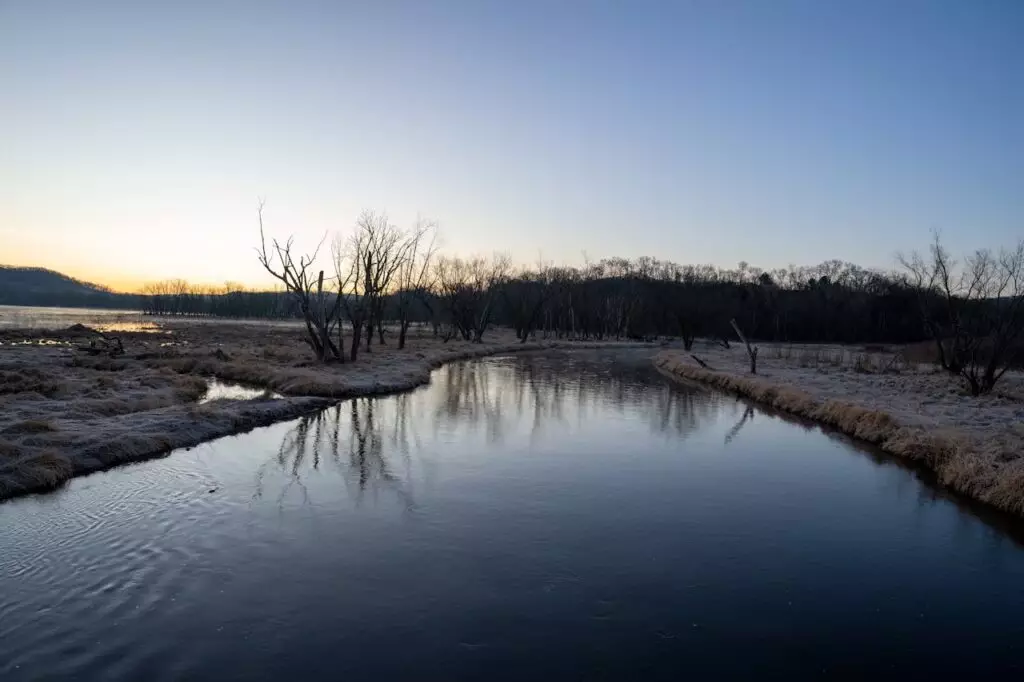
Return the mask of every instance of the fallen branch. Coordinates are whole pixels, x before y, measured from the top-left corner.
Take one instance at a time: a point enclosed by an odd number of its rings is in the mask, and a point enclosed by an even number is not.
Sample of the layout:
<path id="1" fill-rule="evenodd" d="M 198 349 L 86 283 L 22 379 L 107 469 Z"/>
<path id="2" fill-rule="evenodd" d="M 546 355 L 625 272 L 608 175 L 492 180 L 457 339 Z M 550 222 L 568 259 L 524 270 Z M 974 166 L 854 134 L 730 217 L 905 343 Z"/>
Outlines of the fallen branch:
<path id="1" fill-rule="evenodd" d="M 715 371 L 710 366 L 696 355 L 692 353 L 689 355 L 703 368 L 708 370 Z"/>
<path id="2" fill-rule="evenodd" d="M 889 361 L 886 365 L 880 372 L 884 374 L 890 372 L 897 362 L 901 357 L 902 353 L 894 353 Z"/>

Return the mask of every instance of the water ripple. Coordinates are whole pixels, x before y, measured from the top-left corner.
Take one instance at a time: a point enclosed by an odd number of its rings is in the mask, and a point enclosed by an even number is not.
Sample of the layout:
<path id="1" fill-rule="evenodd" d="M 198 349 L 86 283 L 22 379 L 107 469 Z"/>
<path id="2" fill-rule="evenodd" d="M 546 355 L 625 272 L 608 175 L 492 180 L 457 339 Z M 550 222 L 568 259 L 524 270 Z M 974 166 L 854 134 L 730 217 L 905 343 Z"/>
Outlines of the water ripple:
<path id="1" fill-rule="evenodd" d="M 831 652 L 818 635 L 825 626 L 863 651 L 899 651 L 892 660 L 923 675 L 936 660 L 895 643 L 945 641 L 970 628 L 992 662 L 1005 661 L 1023 602 L 1024 559 L 1018 542 L 992 543 L 992 535 L 1008 536 L 937 496 L 898 494 L 907 487 L 927 490 L 896 465 L 723 396 L 671 386 L 650 370 L 646 357 L 567 355 L 549 357 L 528 355 L 450 365 L 421 390 L 387 398 L 350 400 L 311 416 L 74 481 L 54 495 L 23 498 L 0 506 L 0 679 L 7 682 L 67 679 L 358 679 L 529 678 L 557 663 L 560 678 L 587 678 L 584 662 L 648 661 L 664 673 L 673 647 L 700 642 L 687 659 L 694 673 L 740 669 L 745 662 L 772 661 L 793 673 L 808 651 Z M 958 639 L 961 658 L 982 651 Z M 946 647 L 942 663 L 955 670 L 954 652 Z"/>

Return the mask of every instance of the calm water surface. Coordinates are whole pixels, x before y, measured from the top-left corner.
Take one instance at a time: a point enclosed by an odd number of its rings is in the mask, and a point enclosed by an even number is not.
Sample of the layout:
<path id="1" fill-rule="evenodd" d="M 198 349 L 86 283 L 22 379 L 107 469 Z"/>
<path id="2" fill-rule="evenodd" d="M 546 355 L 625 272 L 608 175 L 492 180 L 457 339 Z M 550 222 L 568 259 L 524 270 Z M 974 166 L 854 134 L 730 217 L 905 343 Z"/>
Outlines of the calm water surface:
<path id="1" fill-rule="evenodd" d="M 159 460 L 75 480 L 62 492 L 0 504 L 0 680 L 110 680 L 791 679 L 942 679 L 1018 673 L 1024 660 L 1024 558 L 1020 529 L 999 518 L 983 518 L 938 493 L 892 462 L 821 432 L 749 407 L 728 396 L 668 384 L 640 353 L 567 353 L 494 358 L 439 369 L 431 385 L 404 395 L 346 402 L 312 417 L 228 438 Z"/>
<path id="2" fill-rule="evenodd" d="M 0 329 L 9 328 L 62 329 L 77 323 L 113 331 L 131 331 L 145 322 L 141 312 L 110 309 L 43 307 L 0 305 Z"/>
<path id="3" fill-rule="evenodd" d="M 67 308 L 0 305 L 0 330 L 7 328 L 52 329 L 60 330 L 75 324 L 82 324 L 104 332 L 159 332 L 166 323 L 180 323 L 187 319 L 188 325 L 229 325 L 242 323 L 264 327 L 300 327 L 302 321 L 294 319 L 230 319 L 210 317 L 191 317 L 187 318 L 144 315 L 141 311 L 111 309 Z"/>

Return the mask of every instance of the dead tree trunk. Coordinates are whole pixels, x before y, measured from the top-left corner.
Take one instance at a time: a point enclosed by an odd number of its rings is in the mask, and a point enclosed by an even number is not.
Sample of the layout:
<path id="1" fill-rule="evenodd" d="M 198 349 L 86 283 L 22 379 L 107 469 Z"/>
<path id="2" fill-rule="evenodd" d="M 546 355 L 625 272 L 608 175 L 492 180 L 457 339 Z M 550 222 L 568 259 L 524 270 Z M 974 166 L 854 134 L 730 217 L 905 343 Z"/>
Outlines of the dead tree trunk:
<path id="1" fill-rule="evenodd" d="M 339 351 L 338 359 L 342 364 L 346 363 L 344 337 L 344 323 L 339 318 L 338 323 L 338 340 L 337 347 Z M 341 296 L 340 292 L 338 295 Z"/>
<path id="2" fill-rule="evenodd" d="M 402 321 L 400 321 L 400 325 L 398 343 L 398 349 L 404 349 L 407 333 L 409 327 L 409 323 L 406 319 Z"/>
<path id="3" fill-rule="evenodd" d="M 331 342 L 329 335 L 329 328 L 327 322 L 327 315 L 323 289 L 324 271 L 320 270 L 318 275 L 317 292 L 319 332 L 321 337 L 320 344 L 320 362 L 327 362 L 328 358 L 328 349 Z"/>
<path id="4" fill-rule="evenodd" d="M 362 330 L 362 320 L 357 318 L 353 318 L 351 323 L 353 329 L 350 350 L 350 362 L 356 362 L 357 360 L 358 352 L 361 340 Z"/>
<path id="5" fill-rule="evenodd" d="M 757 359 L 759 348 L 756 346 L 752 346 L 743 333 L 735 319 L 733 319 L 729 322 L 737 334 L 741 342 L 745 345 L 750 361 L 750 370 L 751 374 L 756 374 L 757 364 Z"/>

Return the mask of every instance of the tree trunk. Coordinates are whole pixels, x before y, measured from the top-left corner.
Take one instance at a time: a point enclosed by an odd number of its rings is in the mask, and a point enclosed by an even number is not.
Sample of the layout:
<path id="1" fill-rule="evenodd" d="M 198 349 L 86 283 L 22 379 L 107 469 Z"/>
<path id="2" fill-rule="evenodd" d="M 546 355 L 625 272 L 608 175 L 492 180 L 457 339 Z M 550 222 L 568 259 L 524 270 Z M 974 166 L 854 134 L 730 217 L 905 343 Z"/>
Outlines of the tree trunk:
<path id="1" fill-rule="evenodd" d="M 313 326 L 310 313 L 308 307 L 303 306 L 302 311 L 305 324 L 310 345 L 315 355 L 318 359 L 322 359 L 323 351 L 319 336 Z"/>
<path id="2" fill-rule="evenodd" d="M 361 331 L 362 325 L 361 321 L 352 321 L 353 332 L 350 347 L 350 362 L 356 362 L 360 343 L 361 341 Z"/>
<path id="3" fill-rule="evenodd" d="M 330 350 L 333 358 L 344 361 L 343 355 L 344 345 L 336 346 L 333 341 L 329 336 L 329 330 L 325 327 L 324 334 L 324 339 L 326 344 L 325 348 Z M 341 338 L 339 332 L 339 340 Z M 339 328 L 341 326 L 339 322 Z M 326 349 L 325 354 L 326 356 Z"/>
<path id="4" fill-rule="evenodd" d="M 398 350 L 404 349 L 406 340 L 407 332 L 410 323 L 406 320 L 400 320 L 400 327 L 398 343 Z"/>
<path id="5" fill-rule="evenodd" d="M 975 376 L 965 371 L 962 374 L 967 381 L 969 390 L 972 396 L 978 396 L 983 392 L 982 387 Z"/>
<path id="6" fill-rule="evenodd" d="M 758 350 L 759 350 L 757 346 L 752 346 L 743 333 L 735 319 L 731 319 L 730 323 L 740 339 L 745 345 L 750 361 L 750 370 L 751 374 L 756 374 Z"/>

